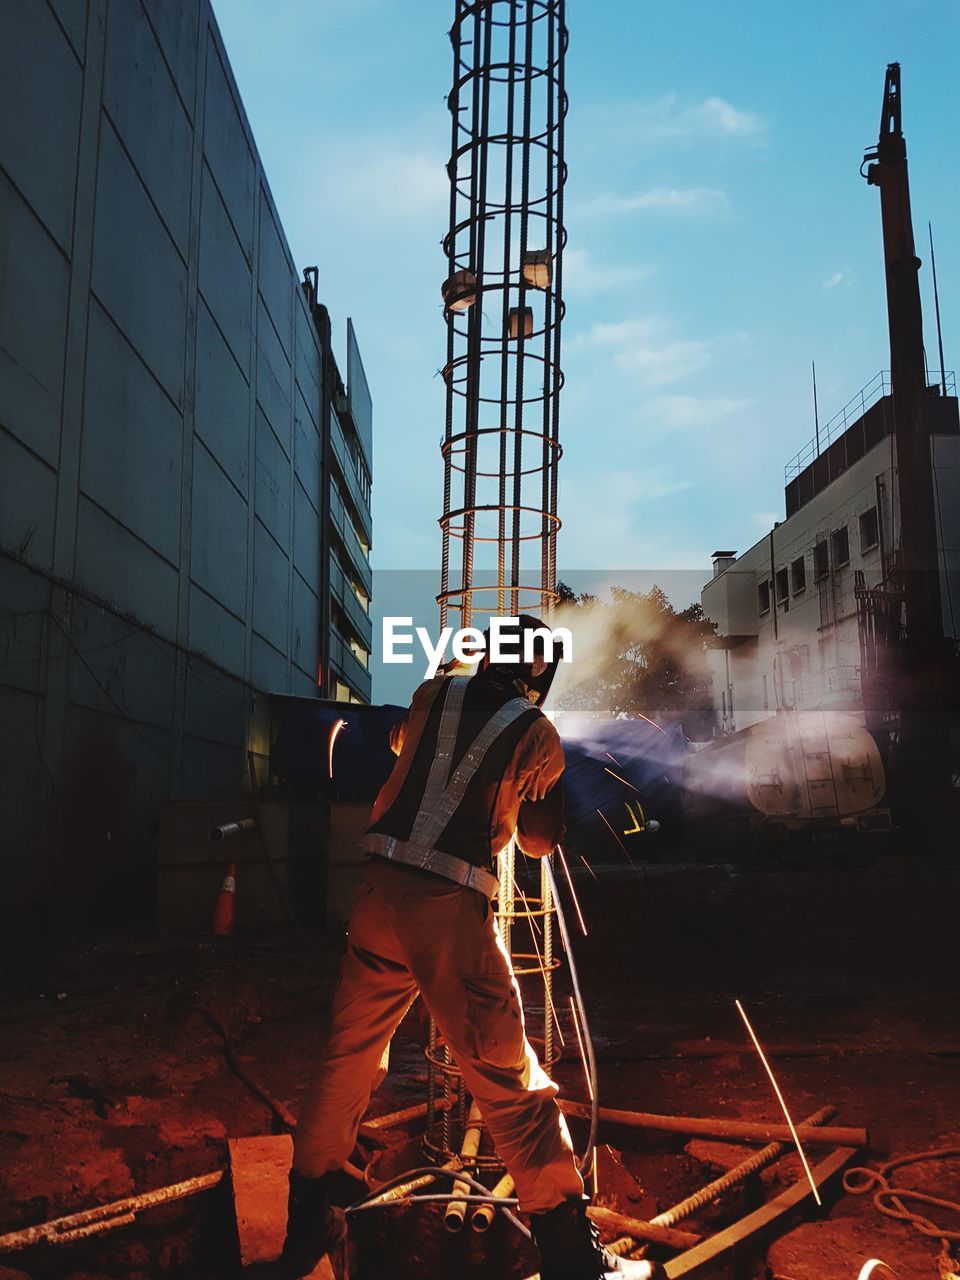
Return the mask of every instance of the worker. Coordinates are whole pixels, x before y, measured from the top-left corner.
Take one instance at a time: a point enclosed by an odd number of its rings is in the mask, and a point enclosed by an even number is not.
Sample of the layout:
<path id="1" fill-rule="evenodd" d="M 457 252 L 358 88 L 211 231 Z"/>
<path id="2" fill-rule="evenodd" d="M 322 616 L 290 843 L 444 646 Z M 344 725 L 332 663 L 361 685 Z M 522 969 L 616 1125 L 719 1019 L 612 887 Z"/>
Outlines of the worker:
<path id="1" fill-rule="evenodd" d="M 526 1037 L 519 988 L 493 916 L 491 901 L 499 888 L 493 860 L 513 837 L 529 857 L 549 856 L 563 836 L 562 749 L 555 727 L 540 709 L 557 665 L 546 658 L 542 629 L 530 662 L 491 662 L 489 648 L 472 677 L 440 676 L 421 685 L 390 738 L 397 760 L 374 805 L 365 843 L 370 856 L 349 927 L 348 944 L 333 1005 L 331 1030 L 298 1121 L 290 1181 L 288 1225 L 281 1261 L 288 1276 L 306 1275 L 345 1237 L 344 1215 L 331 1204 L 331 1182 L 352 1150 L 386 1046 L 417 995 L 421 994 L 511 1175 L 541 1254 L 541 1280 L 601 1280 L 608 1275 L 637 1280 L 663 1274 L 652 1263 L 623 1261 L 604 1252 L 587 1217 L 583 1183 L 553 1085 Z M 523 654 L 523 635 L 543 625 L 521 614 L 510 645 Z"/>

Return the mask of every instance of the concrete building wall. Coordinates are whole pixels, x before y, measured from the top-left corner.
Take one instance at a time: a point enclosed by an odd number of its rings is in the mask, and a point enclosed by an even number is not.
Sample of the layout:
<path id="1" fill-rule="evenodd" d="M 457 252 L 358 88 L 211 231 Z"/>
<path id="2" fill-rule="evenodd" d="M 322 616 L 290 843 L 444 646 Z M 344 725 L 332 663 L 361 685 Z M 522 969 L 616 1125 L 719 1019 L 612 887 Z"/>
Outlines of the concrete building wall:
<path id="1" fill-rule="evenodd" d="M 5 7 L 0 52 L 0 717 L 0 778 L 0 902 L 47 904 L 55 894 L 85 906 L 91 918 L 112 919 L 150 897 L 153 816 L 164 799 L 242 791 L 249 747 L 264 771 L 269 732 L 267 693 L 317 694 L 326 636 L 328 477 L 325 471 L 333 363 L 301 288 L 208 0 L 21 0 Z M 354 696 L 369 696 L 369 678 L 356 673 Z"/>
<path id="2" fill-rule="evenodd" d="M 784 707 L 860 710 L 860 647 L 854 586 L 857 570 L 862 570 L 867 587 L 880 583 L 898 534 L 894 437 L 886 437 L 702 588 L 702 603 L 706 615 L 717 622 L 722 646 L 709 652 L 716 715 L 727 732 L 744 729 Z M 960 603 L 960 435 L 937 435 L 930 437 L 941 520 L 941 578 L 946 632 L 957 637 Z M 847 556 L 842 554 L 845 529 Z"/>

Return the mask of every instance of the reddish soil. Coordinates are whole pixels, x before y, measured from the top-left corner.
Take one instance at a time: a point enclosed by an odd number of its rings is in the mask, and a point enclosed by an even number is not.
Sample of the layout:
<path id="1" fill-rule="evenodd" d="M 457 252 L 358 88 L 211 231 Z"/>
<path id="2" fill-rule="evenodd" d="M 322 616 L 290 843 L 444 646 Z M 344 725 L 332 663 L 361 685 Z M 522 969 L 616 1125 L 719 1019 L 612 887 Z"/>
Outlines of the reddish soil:
<path id="1" fill-rule="evenodd" d="M 870 1127 L 870 1164 L 914 1151 L 960 1144 L 960 992 L 957 981 L 955 920 L 959 871 L 941 862 L 890 858 L 870 865 L 824 863 L 736 874 L 730 868 L 681 863 L 632 871 L 599 868 L 600 886 L 583 873 L 576 881 L 591 934 L 577 944 L 597 1051 L 603 1105 L 669 1113 L 777 1120 L 777 1106 L 732 1002 L 744 1000 L 796 1116 L 833 1102 L 841 1108 L 838 1123 Z M 271 1132 L 271 1112 L 228 1068 L 217 1033 L 191 1006 L 202 1003 L 232 1029 L 240 1066 L 295 1112 L 319 1044 L 337 967 L 339 940 L 277 937 L 228 940 L 152 937 L 69 940 L 33 948 L 0 1003 L 0 1233 L 226 1166 L 226 1137 Z M 0 1273 L 79 1280 L 102 1276 L 211 1278 L 232 1274 L 235 1254 L 227 1187 L 145 1215 L 136 1225 L 76 1246 L 5 1255 Z M 753 1243 L 703 1275 L 751 1280 L 854 1280 L 865 1258 L 882 1257 L 903 1277 L 935 1277 L 938 1244 L 834 1186 L 822 1214 L 801 1210 L 762 1246 Z M 535 1271 L 536 1257 L 502 1221 L 484 1236 L 445 1233 L 437 1207 L 353 1218 L 352 1280 L 389 1276 L 521 1277 Z M 600 1162 L 600 1199 L 636 1216 L 651 1216 L 705 1183 L 744 1154 L 724 1144 L 609 1130 Z M 422 1020 L 411 1015 L 395 1042 L 391 1073 L 371 1109 L 380 1113 L 423 1099 Z M 716 1231 L 800 1176 L 799 1162 L 790 1156 L 748 1186 L 683 1225 L 704 1235 Z M 960 1161 L 903 1172 L 906 1183 L 960 1200 Z M 557 1074 L 565 1094 L 584 1096 L 579 1058 L 570 1037 Z M 378 1173 L 418 1160 L 414 1136 L 397 1133 Z"/>

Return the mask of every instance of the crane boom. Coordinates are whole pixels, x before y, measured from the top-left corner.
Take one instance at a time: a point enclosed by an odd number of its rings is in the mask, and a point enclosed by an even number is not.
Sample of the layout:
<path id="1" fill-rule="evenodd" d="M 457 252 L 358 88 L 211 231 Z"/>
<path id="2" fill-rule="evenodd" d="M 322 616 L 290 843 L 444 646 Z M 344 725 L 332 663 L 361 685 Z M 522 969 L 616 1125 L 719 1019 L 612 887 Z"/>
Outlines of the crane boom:
<path id="1" fill-rule="evenodd" d="M 864 158 L 866 181 L 880 190 L 890 348 L 891 387 L 900 507 L 899 565 L 904 595 L 908 647 L 914 663 L 925 665 L 942 646 L 944 636 L 930 438 L 930 394 L 927 387 L 919 280 L 920 259 L 916 256 L 910 200 L 905 139 L 902 132 L 900 70 L 899 62 L 887 66 L 878 143 Z"/>

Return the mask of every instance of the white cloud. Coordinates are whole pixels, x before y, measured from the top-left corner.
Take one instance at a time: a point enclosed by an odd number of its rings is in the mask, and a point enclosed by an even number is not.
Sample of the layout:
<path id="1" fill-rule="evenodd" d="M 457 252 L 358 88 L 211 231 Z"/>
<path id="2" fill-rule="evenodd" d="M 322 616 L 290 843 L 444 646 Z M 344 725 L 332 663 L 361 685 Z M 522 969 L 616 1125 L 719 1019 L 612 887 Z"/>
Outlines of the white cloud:
<path id="1" fill-rule="evenodd" d="M 679 395 L 666 395 L 653 401 L 644 416 L 670 427 L 681 428 L 704 426 L 743 411 L 753 402 L 747 398 L 740 398 Z"/>
<path id="2" fill-rule="evenodd" d="M 844 269 L 833 273 L 824 283 L 823 287 L 827 290 L 833 289 L 842 283 L 849 280 L 850 274 L 848 270 Z"/>
<path id="3" fill-rule="evenodd" d="M 370 149 L 358 139 L 352 142 L 349 150 L 325 162 L 320 195 L 326 205 L 349 211 L 351 218 L 388 222 L 395 218 L 435 214 L 438 228 L 445 227 L 449 197 L 449 186 L 443 156 L 425 149 L 407 150 L 400 146 L 378 146 Z"/>
<path id="4" fill-rule="evenodd" d="M 763 511 L 753 512 L 750 518 L 753 524 L 759 526 L 765 530 L 770 530 L 781 517 L 778 512 Z"/>
<path id="5" fill-rule="evenodd" d="M 722 211 L 729 208 L 729 199 L 722 189 L 700 187 L 682 188 L 659 186 L 629 195 L 622 195 L 612 192 L 604 192 L 575 206 L 575 212 L 591 215 L 617 215 L 639 212 L 680 213 L 694 215 L 702 215 Z"/>
<path id="6" fill-rule="evenodd" d="M 561 510 L 565 522 L 560 537 L 560 554 L 564 565 L 571 568 L 634 568 L 654 564 L 658 567 L 686 567 L 708 562 L 709 556 L 700 552 L 688 553 L 680 549 L 661 547 L 659 538 L 650 539 L 657 522 L 648 511 L 650 505 L 693 488 L 697 481 L 663 466 L 647 466 L 635 471 L 620 469 L 591 474 L 561 472 Z M 671 564 L 667 565 L 663 557 L 669 553 Z"/>
<path id="7" fill-rule="evenodd" d="M 705 130 L 729 136 L 748 137 L 763 133 L 767 127 L 765 120 L 755 113 L 739 109 L 719 97 L 711 96 L 698 105 L 680 113 L 678 120 L 683 121 L 684 125 L 696 131 Z"/>
<path id="8" fill-rule="evenodd" d="M 609 350 L 614 361 L 621 369 L 638 375 L 642 383 L 649 386 L 664 385 L 700 371 L 709 363 L 711 356 L 709 344 L 703 341 L 670 339 L 662 322 L 652 318 L 637 318 L 626 321 L 596 324 L 586 333 L 575 337 L 570 345 L 575 349 L 591 348 Z"/>
<path id="9" fill-rule="evenodd" d="M 683 103 L 675 92 L 647 102 L 608 104 L 591 113 L 595 133 L 603 131 L 607 138 L 615 137 L 620 145 L 629 140 L 633 146 L 656 145 L 663 143 L 713 141 L 717 139 L 754 140 L 762 138 L 768 131 L 768 121 L 760 114 L 737 107 L 719 96 L 711 95 L 700 101 Z"/>
<path id="10" fill-rule="evenodd" d="M 588 250 L 580 248 L 568 248 L 563 255 L 563 284 L 565 292 L 586 295 L 623 288 L 636 283 L 649 275 L 649 268 L 641 264 L 606 262 L 598 262 Z"/>

